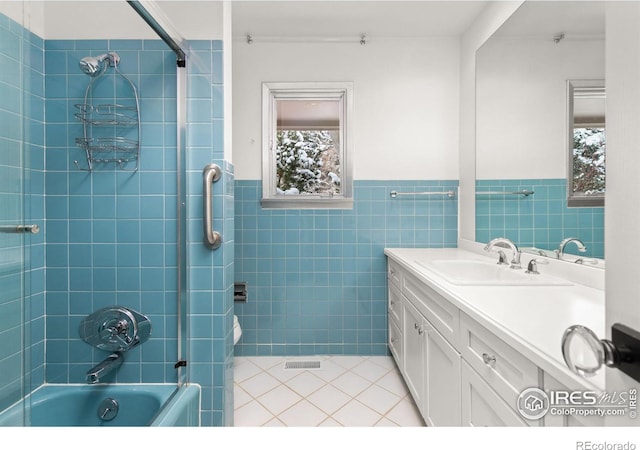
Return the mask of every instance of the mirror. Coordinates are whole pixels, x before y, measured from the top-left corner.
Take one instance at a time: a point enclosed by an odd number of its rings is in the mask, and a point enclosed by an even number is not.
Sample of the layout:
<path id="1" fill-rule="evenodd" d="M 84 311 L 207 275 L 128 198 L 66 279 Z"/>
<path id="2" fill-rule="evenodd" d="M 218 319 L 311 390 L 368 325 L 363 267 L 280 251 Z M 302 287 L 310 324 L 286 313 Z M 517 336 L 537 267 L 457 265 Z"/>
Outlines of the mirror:
<path id="1" fill-rule="evenodd" d="M 485 243 L 496 237 L 507 237 L 525 251 L 557 258 L 562 242 L 568 238 L 575 238 L 564 243 L 560 259 L 603 267 L 604 249 L 604 206 L 575 206 L 568 203 L 570 150 L 569 139 L 573 139 L 573 125 L 568 116 L 572 100 L 569 80 L 604 80 L 605 62 L 605 21 L 604 2 L 525 2 L 487 41 L 476 53 L 476 241 Z"/>

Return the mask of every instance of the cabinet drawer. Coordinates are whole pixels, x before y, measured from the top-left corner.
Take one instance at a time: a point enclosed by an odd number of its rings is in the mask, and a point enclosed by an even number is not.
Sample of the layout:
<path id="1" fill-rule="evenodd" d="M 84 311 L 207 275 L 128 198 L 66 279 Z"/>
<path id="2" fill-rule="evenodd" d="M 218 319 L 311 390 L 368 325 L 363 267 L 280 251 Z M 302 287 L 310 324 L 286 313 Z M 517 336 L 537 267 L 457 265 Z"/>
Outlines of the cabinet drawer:
<path id="1" fill-rule="evenodd" d="M 388 280 L 399 288 L 403 285 L 401 280 L 403 275 L 403 271 L 399 265 L 391 259 L 387 258 L 387 272 Z"/>
<path id="2" fill-rule="evenodd" d="M 401 324 L 402 307 L 400 290 L 392 284 L 389 284 L 388 293 L 388 311 L 390 319 L 395 321 L 398 326 Z"/>
<path id="3" fill-rule="evenodd" d="M 538 368 L 531 361 L 465 314 L 461 313 L 460 321 L 461 333 L 460 351 L 463 357 L 498 394 L 502 398 L 510 405 L 515 407 L 518 395 L 526 388 L 538 387 Z"/>
<path id="4" fill-rule="evenodd" d="M 389 348 L 394 358 L 399 369 L 402 369 L 403 365 L 402 356 L 402 336 L 399 325 L 393 322 L 394 321 L 389 321 L 388 325 L 389 329 Z"/>
<path id="5" fill-rule="evenodd" d="M 461 365 L 461 383 L 462 387 L 461 398 L 461 406 L 462 426 L 489 426 L 493 427 L 498 426 L 527 426 L 528 424 L 519 415 L 516 411 L 509 407 L 464 360 Z"/>
<path id="6" fill-rule="evenodd" d="M 437 331 L 455 347 L 457 347 L 459 326 L 459 311 L 454 305 L 445 299 L 419 279 L 405 272 L 403 280 L 402 292 L 433 326 Z"/>

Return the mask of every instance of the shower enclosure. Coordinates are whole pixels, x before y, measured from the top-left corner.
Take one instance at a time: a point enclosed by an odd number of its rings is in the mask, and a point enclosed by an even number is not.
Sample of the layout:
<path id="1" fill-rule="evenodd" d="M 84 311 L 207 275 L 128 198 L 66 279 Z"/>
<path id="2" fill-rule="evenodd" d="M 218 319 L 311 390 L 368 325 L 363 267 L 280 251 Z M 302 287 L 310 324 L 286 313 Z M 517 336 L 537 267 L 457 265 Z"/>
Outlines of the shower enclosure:
<path id="1" fill-rule="evenodd" d="M 44 40 L 38 33 L 41 2 L 0 2 L 0 343 L 0 413 L 13 405 L 21 405 L 21 425 L 30 425 L 29 404 L 31 394 L 43 385 L 85 383 L 87 370 L 108 355 L 80 340 L 77 331 L 82 320 L 94 311 L 114 304 L 134 308 L 149 317 L 154 329 L 148 341 L 130 350 L 111 381 L 119 383 L 155 383 L 179 387 L 187 382 L 187 266 L 185 138 L 186 91 L 185 52 L 139 2 L 127 2 L 127 10 L 143 19 L 157 34 L 156 39 L 86 39 Z M 119 69 L 130 78 L 141 94 L 139 160 L 134 171 L 122 170 L 122 164 L 99 160 L 90 171 L 79 170 L 86 159 L 82 124 L 74 116 L 73 104 L 83 104 L 88 78 L 81 70 L 103 70 L 100 60 L 114 52 L 120 55 Z M 100 2 L 104 5 L 122 8 L 121 2 Z M 119 80 L 106 80 L 118 90 Z"/>

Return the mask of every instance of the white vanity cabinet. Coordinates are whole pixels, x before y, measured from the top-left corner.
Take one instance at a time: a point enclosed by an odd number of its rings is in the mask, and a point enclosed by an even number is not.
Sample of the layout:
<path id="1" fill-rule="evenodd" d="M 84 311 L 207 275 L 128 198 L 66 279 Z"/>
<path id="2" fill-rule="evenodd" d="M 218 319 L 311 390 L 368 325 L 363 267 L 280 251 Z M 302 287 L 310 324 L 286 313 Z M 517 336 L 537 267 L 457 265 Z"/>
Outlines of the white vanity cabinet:
<path id="1" fill-rule="evenodd" d="M 438 330 L 443 329 L 448 336 L 455 338 L 457 334 L 458 315 L 457 310 L 453 311 L 437 294 L 410 274 L 401 270 L 390 260 L 389 281 L 389 347 L 396 360 L 407 385 L 427 425 L 432 426 L 460 426 L 460 355 Z M 399 302 L 401 306 L 400 312 L 395 309 Z M 395 330 L 396 322 L 400 323 L 399 330 Z M 399 291 L 396 285 L 397 282 L 402 285 Z M 398 346 L 397 335 L 402 339 Z"/>
<path id="2" fill-rule="evenodd" d="M 539 386 L 540 371 L 537 366 L 470 317 L 425 282 L 393 260 L 388 258 L 388 300 L 389 346 L 407 385 L 425 421 L 428 426 L 523 426 L 540 425 L 541 421 L 524 420 L 516 410 L 516 399 L 520 392 L 526 388 Z"/>
<path id="3" fill-rule="evenodd" d="M 399 368 L 402 370 L 403 364 L 403 336 L 401 332 L 402 316 L 402 301 L 400 291 L 396 286 L 390 283 L 388 291 L 388 342 L 389 348 Z"/>
<path id="4" fill-rule="evenodd" d="M 403 307 L 401 293 L 401 282 L 400 277 L 402 273 L 395 262 L 389 260 L 387 271 L 388 275 L 388 345 L 399 369 L 403 371 L 403 337 L 401 332 Z"/>
<path id="5" fill-rule="evenodd" d="M 389 305 L 389 347 L 427 426 L 604 426 L 604 420 L 599 417 L 584 417 L 577 415 L 557 416 L 548 411 L 540 420 L 528 420 L 518 409 L 518 399 L 527 388 L 538 388 L 544 391 L 582 391 L 590 389 L 592 383 L 574 377 L 555 355 L 559 350 L 562 333 L 566 328 L 564 316 L 548 316 L 549 307 L 558 306 L 571 313 L 571 320 L 580 323 L 595 322 L 604 312 L 604 298 L 597 279 L 592 285 L 580 283 L 586 277 L 581 273 L 567 276 L 568 284 L 525 286 L 457 283 L 448 279 L 438 271 L 436 261 L 466 261 L 479 258 L 477 254 L 463 249 L 385 249 L 388 265 Z M 538 406 L 527 398 L 519 400 L 526 405 Z M 592 387 L 602 385 L 604 381 L 598 380 Z"/>

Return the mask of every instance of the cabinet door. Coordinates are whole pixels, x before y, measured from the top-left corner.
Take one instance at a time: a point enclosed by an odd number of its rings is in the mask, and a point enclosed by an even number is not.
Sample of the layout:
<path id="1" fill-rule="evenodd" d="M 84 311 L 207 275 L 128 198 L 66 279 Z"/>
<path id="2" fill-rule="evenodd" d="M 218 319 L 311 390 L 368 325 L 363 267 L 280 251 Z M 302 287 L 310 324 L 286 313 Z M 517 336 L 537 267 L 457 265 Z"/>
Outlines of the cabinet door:
<path id="1" fill-rule="evenodd" d="M 423 321 L 422 317 L 416 309 L 408 302 L 404 300 L 403 305 L 403 325 L 402 329 L 403 341 L 404 379 L 419 409 L 423 412 L 424 374 L 423 368 L 424 364 L 425 332 L 423 326 Z"/>
<path id="2" fill-rule="evenodd" d="M 391 320 L 388 321 L 389 329 L 389 348 L 396 362 L 397 365 L 400 370 L 403 366 L 402 338 L 402 335 L 398 326 L 395 321 Z"/>
<path id="3" fill-rule="evenodd" d="M 461 358 L 457 351 L 431 326 L 427 324 L 427 336 L 425 356 L 425 380 L 426 386 L 424 390 L 425 412 L 425 420 L 429 426 L 461 426 L 460 401 L 460 372 Z"/>
<path id="4" fill-rule="evenodd" d="M 480 376 L 463 360 L 461 366 L 461 376 L 462 384 L 461 399 L 462 409 L 461 413 L 463 426 L 527 426 L 526 422 L 498 396 Z"/>

